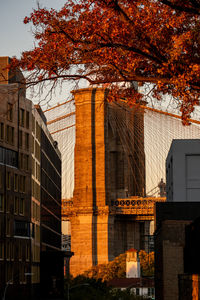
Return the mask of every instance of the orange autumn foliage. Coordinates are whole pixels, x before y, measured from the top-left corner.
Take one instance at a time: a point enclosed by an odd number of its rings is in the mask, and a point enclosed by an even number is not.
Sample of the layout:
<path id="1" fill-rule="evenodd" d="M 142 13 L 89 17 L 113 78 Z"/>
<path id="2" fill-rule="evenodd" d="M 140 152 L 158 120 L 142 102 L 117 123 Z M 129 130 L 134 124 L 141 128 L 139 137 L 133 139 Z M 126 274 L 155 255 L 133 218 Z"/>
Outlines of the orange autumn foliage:
<path id="1" fill-rule="evenodd" d="M 28 17 L 24 18 L 24 23 L 32 23 L 35 29 L 34 34 L 37 43 L 33 50 L 24 52 L 19 60 L 13 59 L 12 68 L 19 67 L 27 71 L 31 71 L 31 75 L 27 79 L 27 85 L 52 81 L 53 85 L 60 80 L 70 80 L 77 81 L 84 78 L 91 84 L 101 84 L 106 87 L 111 86 L 112 93 L 109 98 L 114 100 L 120 91 L 120 97 L 125 97 L 130 104 L 141 101 L 143 95 L 127 84 L 119 86 L 118 82 L 129 83 L 135 81 L 142 85 L 149 83 L 153 85 L 152 95 L 160 100 L 163 94 L 171 95 L 175 99 L 179 100 L 182 117 L 184 122 L 199 102 L 200 80 L 200 0 L 87 0 L 67 0 L 65 5 L 60 11 L 48 10 L 39 7 Z"/>
<path id="2" fill-rule="evenodd" d="M 86 277 L 93 278 L 97 280 L 100 279 L 103 281 L 107 281 L 111 280 L 115 278 L 125 278 L 126 276 L 126 253 L 122 253 L 124 254 L 121 254 L 112 261 L 107 263 L 108 264 L 101 264 L 94 266 L 90 269 L 84 272 L 84 276 Z M 154 274 L 154 252 L 152 252 L 148 253 L 143 250 L 140 250 L 139 253 L 140 264 L 141 270 L 141 276 L 145 276 L 152 277 Z"/>

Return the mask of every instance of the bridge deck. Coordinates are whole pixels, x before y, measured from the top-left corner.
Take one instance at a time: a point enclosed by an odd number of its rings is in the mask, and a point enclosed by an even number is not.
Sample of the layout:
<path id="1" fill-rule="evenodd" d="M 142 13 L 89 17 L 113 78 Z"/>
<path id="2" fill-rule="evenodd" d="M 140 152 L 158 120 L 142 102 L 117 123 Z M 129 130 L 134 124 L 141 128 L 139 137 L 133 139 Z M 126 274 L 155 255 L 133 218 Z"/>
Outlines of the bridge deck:
<path id="1" fill-rule="evenodd" d="M 62 216 L 63 220 L 70 219 L 70 217 L 80 214 L 85 214 L 92 213 L 97 215 L 99 214 L 122 215 L 127 215 L 134 216 L 138 220 L 152 220 L 154 215 L 154 206 L 156 202 L 165 202 L 167 198 L 163 197 L 129 197 L 131 198 L 120 199 L 114 200 L 116 201 L 111 201 L 111 206 L 99 207 L 95 209 L 91 207 L 73 207 L 73 199 L 68 200 L 63 198 L 62 205 Z"/>

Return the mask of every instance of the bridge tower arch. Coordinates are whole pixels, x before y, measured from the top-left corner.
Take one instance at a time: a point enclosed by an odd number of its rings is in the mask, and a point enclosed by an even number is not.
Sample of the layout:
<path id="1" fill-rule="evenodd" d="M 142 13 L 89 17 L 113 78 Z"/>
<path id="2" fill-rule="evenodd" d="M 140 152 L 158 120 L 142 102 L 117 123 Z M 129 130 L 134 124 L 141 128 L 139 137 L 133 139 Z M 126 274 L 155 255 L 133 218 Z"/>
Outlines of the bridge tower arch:
<path id="1" fill-rule="evenodd" d="M 108 103 L 106 99 L 108 91 L 102 88 L 89 88 L 73 91 L 76 109 L 76 132 L 75 155 L 75 182 L 73 198 L 73 206 L 68 213 L 71 223 L 71 250 L 75 253 L 70 262 L 70 272 L 73 276 L 80 274 L 91 267 L 97 264 L 106 263 L 121 253 L 133 247 L 139 250 L 141 247 L 141 236 L 148 232 L 150 220 L 146 221 L 141 219 L 139 221 L 134 214 L 126 215 L 123 209 L 116 208 L 117 203 L 125 204 L 130 202 L 131 197 L 145 197 L 145 165 L 144 142 L 144 131 L 143 110 L 137 109 L 131 109 L 126 103 Z M 118 120 L 122 120 L 123 125 L 120 129 Z"/>

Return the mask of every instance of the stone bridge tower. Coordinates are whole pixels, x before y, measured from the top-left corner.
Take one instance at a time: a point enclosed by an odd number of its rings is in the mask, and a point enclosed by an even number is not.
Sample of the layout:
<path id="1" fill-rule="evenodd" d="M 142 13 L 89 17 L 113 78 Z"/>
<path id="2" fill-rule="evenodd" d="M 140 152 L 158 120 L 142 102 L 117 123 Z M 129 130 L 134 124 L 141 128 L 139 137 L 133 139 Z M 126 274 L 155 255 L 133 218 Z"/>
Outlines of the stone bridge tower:
<path id="1" fill-rule="evenodd" d="M 74 253 L 70 263 L 70 271 L 73 276 L 77 275 L 97 264 L 105 263 L 111 260 L 116 256 L 133 247 L 136 249 L 141 249 L 141 234 L 144 234 L 145 226 L 149 228 L 149 220 L 146 226 L 144 220 L 136 221 L 136 218 L 129 214 L 124 214 L 124 207 L 115 209 L 115 204 L 123 203 L 129 205 L 131 200 L 126 201 L 132 196 L 145 197 L 145 169 L 143 111 L 136 109 L 130 109 L 126 104 L 120 103 L 108 103 L 106 100 L 107 90 L 99 88 L 97 89 L 82 89 L 73 92 L 76 108 L 76 133 L 75 156 L 75 184 L 73 200 L 73 206 L 67 211 L 71 222 L 71 249 Z"/>

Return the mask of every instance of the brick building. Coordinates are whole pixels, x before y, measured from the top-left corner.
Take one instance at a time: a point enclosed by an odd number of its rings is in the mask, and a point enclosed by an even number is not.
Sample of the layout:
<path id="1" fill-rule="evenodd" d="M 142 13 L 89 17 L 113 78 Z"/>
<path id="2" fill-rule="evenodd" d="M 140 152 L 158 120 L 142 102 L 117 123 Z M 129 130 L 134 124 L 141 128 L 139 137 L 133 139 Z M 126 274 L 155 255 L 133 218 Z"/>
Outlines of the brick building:
<path id="1" fill-rule="evenodd" d="M 60 153 L 49 132 L 46 125 L 46 120 L 39 106 L 35 107 L 30 100 L 26 99 L 23 75 L 19 71 L 12 75 L 8 70 L 2 70 L 9 62 L 9 57 L 0 57 L 0 64 L 0 139 L 0 293 L 1 297 L 6 290 L 6 299 L 12 298 L 15 292 L 15 299 L 30 294 L 35 295 L 42 294 L 44 286 L 46 294 L 58 295 L 58 284 L 55 280 L 55 275 L 58 279 L 60 291 L 61 290 L 63 267 L 63 258 L 61 248 L 61 158 Z M 48 285 L 43 284 L 48 281 Z M 54 290 L 50 290 L 53 285 Z"/>
<path id="2" fill-rule="evenodd" d="M 183 283 L 187 281 L 188 286 L 192 291 L 192 283 L 199 281 L 186 274 L 189 271 L 192 275 L 191 262 L 195 273 L 196 271 L 194 268 L 195 264 L 193 256 L 197 259 L 195 248 L 198 244 L 194 247 L 194 238 L 191 244 L 191 234 L 187 235 L 187 231 L 191 229 L 193 223 L 192 222 L 199 217 L 200 203 L 196 202 L 168 202 L 164 203 L 156 203 L 155 216 L 156 225 L 155 238 L 155 294 L 157 300 L 171 300 L 186 299 L 187 298 L 180 298 L 180 291 L 186 293 L 183 289 Z M 195 261 L 198 265 L 200 265 L 198 260 Z M 196 240 L 197 242 L 197 235 Z"/>
<path id="3" fill-rule="evenodd" d="M 6 283 L 10 285 L 7 289 L 7 296 L 17 287 L 18 294 L 28 292 L 28 287 L 31 279 L 29 275 L 32 272 L 31 267 L 32 262 L 31 251 L 32 226 L 31 221 L 31 151 L 30 136 L 31 138 L 31 115 L 32 103 L 25 98 L 25 89 L 22 84 L 12 83 L 23 79 L 22 73 L 16 72 L 11 79 L 9 73 L 6 69 L 3 74 L 1 72 L 0 83 L 0 153 L 0 284 L 1 296 L 6 285 Z M 5 67 L 10 59 L 4 56 L 0 61 L 0 67 Z"/>

